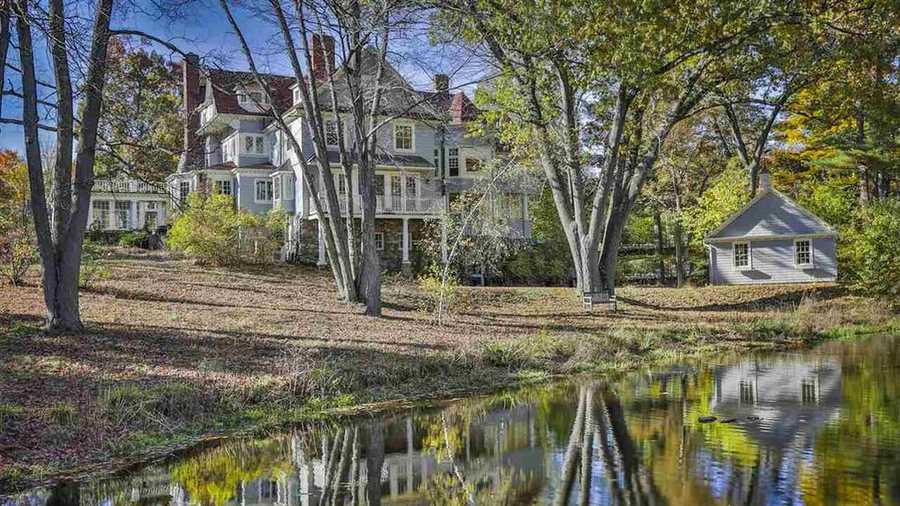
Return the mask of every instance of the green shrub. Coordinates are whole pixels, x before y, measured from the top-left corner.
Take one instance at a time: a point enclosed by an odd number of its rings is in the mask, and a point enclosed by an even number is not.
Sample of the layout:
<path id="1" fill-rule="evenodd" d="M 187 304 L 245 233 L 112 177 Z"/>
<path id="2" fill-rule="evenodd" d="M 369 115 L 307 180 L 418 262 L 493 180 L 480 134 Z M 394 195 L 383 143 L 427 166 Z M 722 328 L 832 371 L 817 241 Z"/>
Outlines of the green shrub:
<path id="1" fill-rule="evenodd" d="M 30 194 L 27 168 L 15 152 L 3 149 L 0 153 L 0 274 L 6 278 L 15 286 L 21 283 L 28 269 L 37 261 L 38 257 L 31 214 L 29 210 L 29 202 Z"/>
<path id="2" fill-rule="evenodd" d="M 168 232 L 167 243 L 170 248 L 184 253 L 203 264 L 214 265 L 234 265 L 247 262 L 254 263 L 263 263 L 271 261 L 281 244 L 280 239 L 286 224 L 283 211 L 272 211 L 265 217 L 236 209 L 232 197 L 224 195 L 214 195 L 207 197 L 200 194 L 191 194 L 188 198 L 188 208 L 179 215 Z"/>
<path id="3" fill-rule="evenodd" d="M 434 265 L 428 272 L 418 278 L 418 283 L 419 287 L 425 296 L 426 305 L 425 309 L 434 313 L 437 320 L 440 321 L 445 315 L 449 314 L 450 309 L 457 300 L 460 286 L 458 280 L 454 274 L 450 273 L 444 281 L 441 265 Z"/>
<path id="4" fill-rule="evenodd" d="M 900 227 L 900 199 L 890 198 L 869 205 L 858 210 L 853 225 L 843 228 L 838 251 L 841 268 L 845 271 L 845 276 L 854 288 L 864 293 L 872 295 L 895 296 L 900 295 Z"/>
<path id="5" fill-rule="evenodd" d="M 121 246 L 129 247 L 146 248 L 149 240 L 149 233 L 145 231 L 130 231 L 124 233 L 119 237 L 118 244 Z"/>

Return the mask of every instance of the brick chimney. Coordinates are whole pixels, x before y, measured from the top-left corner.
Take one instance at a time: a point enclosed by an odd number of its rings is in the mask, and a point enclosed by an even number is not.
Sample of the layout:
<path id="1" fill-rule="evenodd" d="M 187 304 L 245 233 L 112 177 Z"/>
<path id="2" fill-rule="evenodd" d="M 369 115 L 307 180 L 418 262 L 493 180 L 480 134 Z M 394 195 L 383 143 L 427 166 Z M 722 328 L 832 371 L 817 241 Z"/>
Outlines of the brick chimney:
<path id="1" fill-rule="evenodd" d="M 449 109 L 452 123 L 459 124 L 471 118 L 474 106 L 467 97 L 464 92 L 458 92 L 452 96 L 451 104 Z"/>
<path id="2" fill-rule="evenodd" d="M 199 127 L 199 116 L 196 109 L 204 99 L 201 95 L 199 68 L 199 58 L 196 54 L 188 53 L 182 62 L 182 93 L 185 118 L 184 125 L 183 151 L 178 166 L 179 173 L 202 165 L 200 158 L 201 153 L 200 144 L 196 132 Z"/>
<path id="3" fill-rule="evenodd" d="M 327 81 L 329 71 L 334 71 L 335 59 L 335 40 L 332 36 L 316 34 L 312 34 L 312 75 L 318 81 Z"/>
<path id="4" fill-rule="evenodd" d="M 436 74 L 433 79 L 434 87 L 434 91 L 440 93 L 447 93 L 449 90 L 449 76 L 446 74 Z"/>

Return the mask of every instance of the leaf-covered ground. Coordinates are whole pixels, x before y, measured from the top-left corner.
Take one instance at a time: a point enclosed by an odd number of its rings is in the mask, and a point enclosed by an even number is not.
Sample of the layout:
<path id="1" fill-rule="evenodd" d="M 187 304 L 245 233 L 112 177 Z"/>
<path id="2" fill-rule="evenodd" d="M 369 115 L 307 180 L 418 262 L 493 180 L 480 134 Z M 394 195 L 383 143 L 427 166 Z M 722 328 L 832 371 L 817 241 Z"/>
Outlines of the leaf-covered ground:
<path id="1" fill-rule="evenodd" d="M 295 266 L 236 269 L 209 269 L 164 255 L 120 251 L 106 260 L 110 274 L 80 295 L 86 331 L 80 335 L 48 336 L 39 331 L 44 307 L 35 276 L 25 288 L 0 285 L 0 492 L 40 477 L 111 462 L 115 465 L 199 436 L 313 414 L 327 408 L 394 399 L 432 398 L 488 389 L 547 374 L 610 371 L 698 353 L 796 347 L 851 326 L 868 329 L 896 328 L 896 318 L 882 303 L 850 296 L 834 285 L 684 288 L 625 287 L 619 291 L 620 311 L 585 314 L 574 291 L 560 288 L 464 288 L 444 326 L 434 325 L 427 297 L 411 282 L 389 275 L 384 291 L 384 318 L 363 317 L 360 307 L 338 303 L 327 271 Z"/>

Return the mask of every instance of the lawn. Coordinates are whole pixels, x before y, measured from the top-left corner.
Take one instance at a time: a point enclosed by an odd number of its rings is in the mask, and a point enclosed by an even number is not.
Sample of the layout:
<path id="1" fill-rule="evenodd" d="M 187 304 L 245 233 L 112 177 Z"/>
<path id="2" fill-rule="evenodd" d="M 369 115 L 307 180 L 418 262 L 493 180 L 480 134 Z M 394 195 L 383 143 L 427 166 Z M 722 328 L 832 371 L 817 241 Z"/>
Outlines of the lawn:
<path id="1" fill-rule="evenodd" d="M 0 492 L 61 473 L 80 474 L 116 467 L 197 441 L 201 437 L 337 413 L 377 409 L 380 402 L 445 398 L 573 373 L 608 373 L 711 353 L 802 347 L 822 338 L 852 336 L 862 332 L 897 331 L 897 315 L 877 301 L 850 296 L 836 285 L 797 286 L 670 288 L 624 287 L 619 291 L 620 311 L 585 314 L 574 291 L 557 288 L 463 288 L 445 326 L 434 325 L 426 296 L 412 282 L 389 276 L 384 291 L 384 318 L 363 317 L 361 308 L 337 302 L 328 272 L 294 265 L 234 270 L 206 268 L 162 254 L 119 250 L 105 261 L 110 273 L 81 294 L 82 314 L 88 329 L 80 335 L 48 336 L 40 331 L 43 308 L 36 277 L 25 287 L 0 286 Z"/>

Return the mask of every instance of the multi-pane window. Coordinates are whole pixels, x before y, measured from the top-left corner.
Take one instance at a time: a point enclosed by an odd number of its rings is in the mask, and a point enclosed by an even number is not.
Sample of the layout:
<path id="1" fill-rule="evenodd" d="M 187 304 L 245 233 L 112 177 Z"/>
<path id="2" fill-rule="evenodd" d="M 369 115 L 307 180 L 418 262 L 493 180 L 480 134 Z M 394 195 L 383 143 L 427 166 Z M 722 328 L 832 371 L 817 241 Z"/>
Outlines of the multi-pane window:
<path id="1" fill-rule="evenodd" d="M 109 201 L 94 201 L 92 204 L 92 227 L 98 229 L 104 229 L 108 228 Z"/>
<path id="2" fill-rule="evenodd" d="M 383 196 L 385 191 L 385 174 L 376 174 L 374 179 L 375 189 L 375 193 L 379 196 Z"/>
<path id="3" fill-rule="evenodd" d="M 270 202 L 273 197 L 273 188 L 271 180 L 257 180 L 255 184 L 255 200 L 258 202 Z"/>
<path id="4" fill-rule="evenodd" d="M 383 251 L 385 246 L 384 235 L 384 233 L 379 232 L 375 232 L 375 239 L 376 249 L 379 251 Z"/>
<path id="5" fill-rule="evenodd" d="M 450 148 L 448 151 L 448 167 L 450 176 L 459 176 L 459 148 Z"/>
<path id="6" fill-rule="evenodd" d="M 125 229 L 130 228 L 130 216 L 131 206 L 130 202 L 124 201 L 115 201 L 115 226 L 119 229 Z"/>
<path id="7" fill-rule="evenodd" d="M 339 142 L 338 129 L 338 122 L 335 120 L 327 120 L 325 123 L 325 138 L 327 146 L 337 146 Z"/>
<path id="8" fill-rule="evenodd" d="M 735 268 L 750 268 L 750 252 L 749 243 L 734 243 L 733 248 L 733 262 Z"/>
<path id="9" fill-rule="evenodd" d="M 812 256 L 811 241 L 807 239 L 805 240 L 798 240 L 794 242 L 795 250 L 795 264 L 799 266 L 808 266 L 812 264 Z"/>
<path id="10" fill-rule="evenodd" d="M 394 148 L 397 150 L 413 150 L 413 126 L 406 124 L 394 124 Z"/>
<path id="11" fill-rule="evenodd" d="M 179 184 L 179 196 L 181 201 L 185 201 L 190 193 L 190 181 L 181 181 Z"/>
<path id="12" fill-rule="evenodd" d="M 435 169 L 435 174 L 439 177 L 440 173 L 439 152 L 438 148 L 434 149 L 433 157 L 433 161 Z"/>
<path id="13" fill-rule="evenodd" d="M 244 138 L 244 152 L 250 154 L 264 154 L 264 137 L 260 135 L 246 135 Z"/>
<path id="14" fill-rule="evenodd" d="M 229 180 L 218 180 L 214 182 L 214 193 L 228 196 L 232 195 L 232 182 Z"/>
<path id="15" fill-rule="evenodd" d="M 339 195 L 346 195 L 347 192 L 346 177 L 344 174 L 338 174 L 337 176 L 338 190 Z"/>

